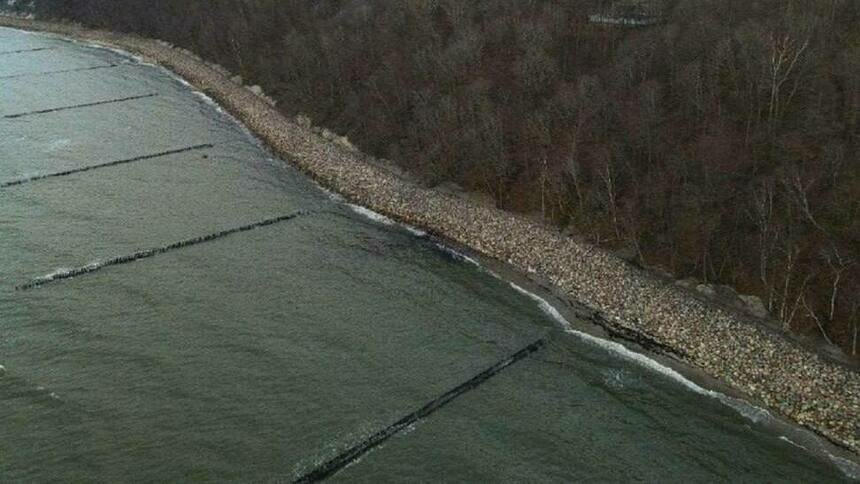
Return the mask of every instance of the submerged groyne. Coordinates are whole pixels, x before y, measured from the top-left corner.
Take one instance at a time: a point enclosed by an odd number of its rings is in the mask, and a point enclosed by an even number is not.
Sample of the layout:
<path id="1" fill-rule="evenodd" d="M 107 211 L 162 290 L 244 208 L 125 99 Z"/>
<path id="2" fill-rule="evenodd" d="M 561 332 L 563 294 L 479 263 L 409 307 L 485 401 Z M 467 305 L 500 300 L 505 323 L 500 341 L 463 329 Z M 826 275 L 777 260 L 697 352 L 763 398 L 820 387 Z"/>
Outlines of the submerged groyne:
<path id="1" fill-rule="evenodd" d="M 169 245 L 141 250 L 134 253 L 96 262 L 77 268 L 59 271 L 33 280 L 25 284 L 17 286 L 15 290 L 28 290 L 37 288 L 49 283 L 75 278 L 101 270 L 108 267 L 125 264 L 167 253 L 176 250 L 217 240 L 228 236 L 277 224 L 294 219 L 305 214 L 305 212 L 297 212 L 256 222 L 177 242 Z"/>
<path id="2" fill-rule="evenodd" d="M 143 155 L 127 159 L 117 160 L 72 169 L 32 176 L 6 182 L 0 182 L 0 189 L 12 187 L 43 180 L 68 176 L 95 170 L 113 167 L 148 160 L 154 159 L 201 149 L 212 148 L 213 144 L 203 144 L 145 155 Z"/>
<path id="3" fill-rule="evenodd" d="M 57 112 L 90 107 L 133 101 L 157 96 L 156 92 L 151 94 L 140 95 L 128 97 L 94 102 L 82 104 L 45 109 L 21 113 L 8 114 L 3 116 L 4 119 L 14 119 Z"/>
<path id="4" fill-rule="evenodd" d="M 390 425 L 375 433 L 295 480 L 294 483 L 309 483 L 322 481 L 333 475 L 371 450 L 380 445 L 390 438 L 429 416 L 450 403 L 459 397 L 483 384 L 508 367 L 538 351 L 546 345 L 546 341 L 542 339 L 534 342 L 468 380 L 427 403 L 423 406 Z"/>
<path id="5" fill-rule="evenodd" d="M 186 52 L 152 39 L 88 30 L 76 26 L 0 17 L 0 25 L 55 33 L 130 51 L 165 66 L 216 100 L 268 144 L 275 153 L 292 162 L 323 185 L 364 206 L 507 263 L 519 271 L 551 283 L 559 294 L 588 306 L 620 333 L 639 335 L 664 347 L 672 348 L 679 359 L 704 371 L 771 409 L 860 454 L 860 374 L 833 363 L 766 328 L 748 316 L 696 298 L 685 289 L 640 270 L 599 249 L 575 241 L 547 227 L 509 213 L 479 205 L 416 185 L 377 165 L 359 153 L 325 139 L 308 128 L 286 118 L 261 96 L 231 81 L 227 75 Z"/>

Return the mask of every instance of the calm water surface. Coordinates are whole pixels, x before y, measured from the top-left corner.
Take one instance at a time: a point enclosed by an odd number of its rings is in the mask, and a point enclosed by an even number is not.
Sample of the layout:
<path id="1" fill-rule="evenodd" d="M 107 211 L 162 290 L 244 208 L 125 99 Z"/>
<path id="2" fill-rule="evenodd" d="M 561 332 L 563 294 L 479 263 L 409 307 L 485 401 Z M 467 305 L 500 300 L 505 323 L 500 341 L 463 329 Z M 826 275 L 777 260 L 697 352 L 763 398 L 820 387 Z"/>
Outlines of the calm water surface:
<path id="1" fill-rule="evenodd" d="M 157 93 L 144 99 L 0 119 L 0 183 L 204 144 L 214 147 L 0 188 L 0 365 L 0 481 L 183 481 L 193 479 L 257 481 L 291 480 L 540 337 L 549 345 L 386 443 L 336 475 L 334 481 L 762 481 L 827 481 L 843 479 L 843 474 L 717 401 L 567 332 L 528 298 L 486 272 L 439 249 L 431 240 L 366 219 L 334 200 L 285 163 L 274 159 L 231 119 L 162 70 L 107 51 L 0 28 L 0 52 L 49 47 L 45 50 L 0 55 L 0 117 Z M 300 218 L 24 291 L 13 289 L 37 277 L 301 210 L 310 212 Z M 115 64 L 111 69 L 77 70 Z"/>

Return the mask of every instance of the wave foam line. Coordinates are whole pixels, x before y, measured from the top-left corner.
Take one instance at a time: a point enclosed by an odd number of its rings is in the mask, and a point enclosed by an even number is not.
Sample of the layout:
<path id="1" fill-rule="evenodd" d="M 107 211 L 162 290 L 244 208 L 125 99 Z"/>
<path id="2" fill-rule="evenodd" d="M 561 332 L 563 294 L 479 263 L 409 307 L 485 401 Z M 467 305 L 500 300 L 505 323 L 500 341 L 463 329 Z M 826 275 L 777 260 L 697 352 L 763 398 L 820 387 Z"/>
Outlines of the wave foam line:
<path id="1" fill-rule="evenodd" d="M 111 52 L 125 58 L 133 60 L 135 64 L 150 66 L 155 66 L 155 64 L 145 62 L 145 60 L 142 56 L 136 55 L 130 52 L 123 50 L 95 41 L 85 41 L 73 39 L 62 39 L 74 44 L 81 45 L 88 48 L 98 49 Z"/>
<path id="2" fill-rule="evenodd" d="M 428 236 L 427 232 L 415 226 L 402 222 L 396 221 L 378 212 L 363 206 L 347 202 L 345 198 L 339 194 L 329 190 L 315 182 L 318 189 L 326 194 L 328 198 L 336 203 L 344 205 L 352 211 L 366 219 L 381 225 L 400 227 L 407 231 L 414 236 L 422 238 Z M 329 212 L 333 214 L 340 215 L 334 212 Z M 437 244 L 441 249 L 442 245 Z"/>
<path id="3" fill-rule="evenodd" d="M 213 148 L 213 144 L 201 144 L 167 151 L 120 160 L 113 161 L 100 164 L 82 167 L 59 172 L 32 176 L 7 182 L 0 183 L 0 188 L 6 188 L 16 186 L 35 181 L 59 177 L 110 167 L 141 161 L 202 149 Z"/>
<path id="4" fill-rule="evenodd" d="M 545 345 L 545 341 L 541 339 L 536 341 L 449 391 L 387 427 L 294 481 L 298 483 L 308 483 L 321 481 L 333 475 L 368 452 L 399 432 L 409 429 L 412 425 L 421 420 L 448 404 L 461 395 L 476 388 L 506 368 L 539 350 Z"/>
<path id="5" fill-rule="evenodd" d="M 58 74 L 97 70 L 113 68 L 125 65 L 132 65 L 128 63 L 120 63 L 116 64 L 111 64 L 78 68 L 58 70 L 11 75 L 0 76 L 0 80 L 7 80 L 31 77 L 38 77 Z"/>
<path id="6" fill-rule="evenodd" d="M 443 252 L 455 259 L 472 265 L 489 274 L 496 279 L 503 280 L 499 275 L 481 265 L 477 260 L 442 243 L 435 243 L 436 247 Z"/>
<path id="7" fill-rule="evenodd" d="M 130 263 L 142 259 L 148 258 L 171 251 L 208 242 L 238 233 L 264 227 L 291 220 L 305 214 L 305 212 L 297 212 L 290 214 L 268 219 L 239 227 L 229 229 L 207 235 L 185 240 L 161 247 L 142 250 L 129 255 L 125 255 L 102 261 L 94 262 L 88 265 L 72 269 L 59 270 L 45 276 L 35 279 L 28 283 L 16 287 L 15 290 L 29 290 L 39 287 L 48 283 L 72 278 L 95 272 L 107 267 Z"/>
<path id="8" fill-rule="evenodd" d="M 779 437 L 779 439 L 809 453 L 824 453 L 832 463 L 848 477 L 853 480 L 860 480 L 860 464 L 845 458 L 834 455 L 825 449 L 819 440 L 814 441 L 817 445 L 818 449 L 817 451 L 799 443 L 798 443 L 783 435 Z"/>
<path id="9" fill-rule="evenodd" d="M 115 99 L 108 100 L 61 107 L 34 111 L 7 115 L 4 115 L 3 118 L 8 119 L 14 119 L 33 115 L 37 115 L 88 107 L 125 102 L 158 96 L 157 92 L 148 94 Z"/>
<path id="10" fill-rule="evenodd" d="M 384 225 L 395 225 L 394 220 L 382 214 L 365 207 L 350 203 L 345 204 L 353 211 L 358 214 L 363 216 L 368 219 Z"/>
<path id="11" fill-rule="evenodd" d="M 510 283 L 511 287 L 517 291 L 535 301 L 543 312 L 559 323 L 567 333 L 574 335 L 591 344 L 677 382 L 693 392 L 713 398 L 730 407 L 748 419 L 757 423 L 773 419 L 772 415 L 766 410 L 755 406 L 740 399 L 734 398 L 719 392 L 703 388 L 671 368 L 662 364 L 647 356 L 631 350 L 619 343 L 596 337 L 581 331 L 575 330 L 567 319 L 547 301 L 539 296 L 524 289 L 514 283 Z"/>
<path id="12" fill-rule="evenodd" d="M 649 370 L 674 380 L 693 392 L 715 399 L 736 411 L 743 417 L 755 423 L 774 421 L 775 419 L 770 412 L 741 399 L 731 397 L 722 393 L 703 388 L 672 369 L 643 354 L 635 352 L 619 343 L 596 337 L 574 329 L 569 321 L 552 305 L 546 300 L 514 283 L 506 281 L 513 289 L 538 303 L 539 308 L 546 314 L 561 325 L 566 332 L 619 357 L 623 358 Z M 835 455 L 825 449 L 819 437 L 813 436 L 822 453 L 846 475 L 852 479 L 860 479 L 860 465 L 850 460 Z M 473 258 L 437 242 L 437 247 L 455 258 L 475 266 L 499 280 L 504 280 L 501 276 L 483 266 Z M 785 436 L 781 438 L 809 452 L 813 451 L 790 440 Z"/>
<path id="13" fill-rule="evenodd" d="M 7 55 L 11 55 L 25 53 L 36 52 L 50 50 L 55 49 L 52 47 L 42 47 L 40 48 L 33 48 L 16 50 L 10 51 L 0 52 L 0 56 Z"/>
<path id="14" fill-rule="evenodd" d="M 208 95 L 201 91 L 196 90 L 192 90 L 192 94 L 196 96 L 201 99 L 205 103 L 216 110 L 220 114 L 224 115 L 228 114 L 221 105 Z M 174 74 L 171 77 L 187 87 L 192 87 L 187 81 L 180 77 Z"/>

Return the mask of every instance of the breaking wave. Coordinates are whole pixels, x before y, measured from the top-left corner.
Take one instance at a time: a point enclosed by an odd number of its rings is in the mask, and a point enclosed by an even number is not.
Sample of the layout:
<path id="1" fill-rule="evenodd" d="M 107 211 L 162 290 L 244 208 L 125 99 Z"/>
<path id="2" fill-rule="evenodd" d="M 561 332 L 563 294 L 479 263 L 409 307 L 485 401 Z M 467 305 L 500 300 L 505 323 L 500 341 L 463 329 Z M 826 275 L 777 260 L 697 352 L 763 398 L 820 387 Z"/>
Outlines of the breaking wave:
<path id="1" fill-rule="evenodd" d="M 380 224 L 392 226 L 396 225 L 401 227 L 417 237 L 425 237 L 427 232 L 409 224 L 397 222 L 390 218 L 382 214 L 362 206 L 350 203 L 345 204 L 354 212 Z M 328 190 L 323 189 L 333 201 L 343 202 L 343 197 Z"/>
<path id="2" fill-rule="evenodd" d="M 513 283 L 509 283 L 512 288 L 536 302 L 541 310 L 562 326 L 566 332 L 575 336 L 591 344 L 677 382 L 696 393 L 716 399 L 739 412 L 745 417 L 757 423 L 766 421 L 773 416 L 767 411 L 743 401 L 715 391 L 706 389 L 693 382 L 674 370 L 641 353 L 636 352 L 619 343 L 596 337 L 573 328 L 569 321 L 554 307 L 547 301 L 541 297 Z"/>
<path id="3" fill-rule="evenodd" d="M 437 243 L 436 247 L 454 258 L 472 265 L 480 269 L 501 280 L 500 276 L 482 266 L 478 261 L 471 257 L 465 254 L 445 245 L 441 243 Z"/>
<path id="4" fill-rule="evenodd" d="M 226 112 L 216 101 L 206 94 L 200 91 L 192 89 L 192 93 L 196 96 L 203 100 L 206 104 L 215 109 L 218 113 L 223 114 L 227 114 Z M 174 75 L 170 76 L 178 80 L 185 85 L 190 87 L 190 85 L 184 80 L 178 76 Z"/>
<path id="5" fill-rule="evenodd" d="M 395 225 L 394 221 L 388 217 L 365 207 L 359 205 L 348 203 L 347 206 L 356 213 L 376 222 L 386 225 Z"/>
<path id="6" fill-rule="evenodd" d="M 559 324 L 565 332 L 612 354 L 672 380 L 693 392 L 716 400 L 737 412 L 741 416 L 755 424 L 780 422 L 767 410 L 740 399 L 712 390 L 704 388 L 685 377 L 675 370 L 643 354 L 633 351 L 619 343 L 594 336 L 579 330 L 574 329 L 571 323 L 551 304 L 545 299 L 504 278 L 481 264 L 473 258 L 441 243 L 435 245 L 441 250 L 457 259 L 477 267 L 493 277 L 506 282 L 515 290 L 535 302 L 544 313 Z M 860 465 L 853 461 L 833 454 L 825 447 L 822 438 L 809 432 L 809 439 L 816 444 L 817 449 L 813 449 L 797 444 L 783 435 L 782 439 L 800 447 L 808 452 L 825 456 L 850 479 L 860 479 Z"/>
<path id="7" fill-rule="evenodd" d="M 734 410 L 745 418 L 757 424 L 777 422 L 777 420 L 768 410 L 761 408 L 741 399 L 735 398 L 716 391 L 704 388 L 672 369 L 643 354 L 631 350 L 619 343 L 596 337 L 573 328 L 569 321 L 554 307 L 547 301 L 541 297 L 513 283 L 509 283 L 513 289 L 535 301 L 543 312 L 560 324 L 567 333 L 574 335 L 588 343 L 603 349 L 613 354 L 666 377 L 682 385 L 693 392 L 715 399 Z M 818 448 L 814 450 L 797 443 L 784 436 L 780 436 L 781 439 L 814 454 L 823 454 L 842 472 L 851 479 L 860 479 L 860 464 L 833 454 L 825 448 L 820 437 L 809 433 L 811 439 Z"/>

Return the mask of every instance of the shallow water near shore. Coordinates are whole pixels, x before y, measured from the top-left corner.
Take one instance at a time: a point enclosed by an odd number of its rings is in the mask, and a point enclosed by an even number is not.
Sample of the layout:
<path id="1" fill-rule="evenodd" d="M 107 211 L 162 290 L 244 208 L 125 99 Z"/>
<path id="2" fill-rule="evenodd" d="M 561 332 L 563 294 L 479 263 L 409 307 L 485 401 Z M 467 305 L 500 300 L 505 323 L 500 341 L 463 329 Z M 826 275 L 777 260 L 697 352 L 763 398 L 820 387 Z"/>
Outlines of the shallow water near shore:
<path id="1" fill-rule="evenodd" d="M 837 468 L 716 400 L 569 331 L 526 294 L 401 227 L 371 220 L 326 194 L 294 169 L 273 158 L 239 125 L 164 71 L 112 52 L 0 28 L 0 52 L 22 51 L 0 57 L 0 182 L 24 181 L 0 190 L 0 455 L 0 480 L 292 480 L 541 337 L 549 344 L 383 444 L 334 476 L 337 481 L 558 481 L 603 480 L 692 481 L 715 480 L 840 481 L 847 477 Z M 14 288 L 41 277 L 298 212 L 302 216 L 22 291 Z M 44 179 L 35 178 L 122 160 L 113 166 Z"/>

